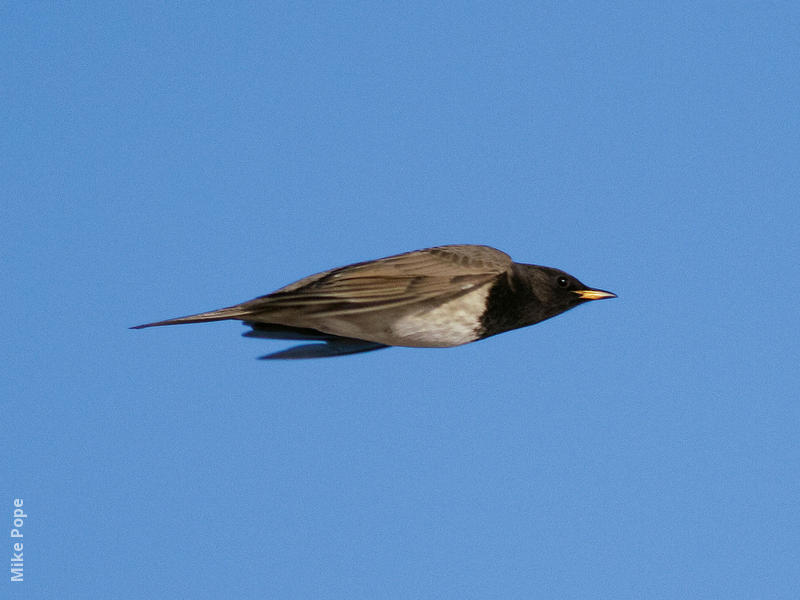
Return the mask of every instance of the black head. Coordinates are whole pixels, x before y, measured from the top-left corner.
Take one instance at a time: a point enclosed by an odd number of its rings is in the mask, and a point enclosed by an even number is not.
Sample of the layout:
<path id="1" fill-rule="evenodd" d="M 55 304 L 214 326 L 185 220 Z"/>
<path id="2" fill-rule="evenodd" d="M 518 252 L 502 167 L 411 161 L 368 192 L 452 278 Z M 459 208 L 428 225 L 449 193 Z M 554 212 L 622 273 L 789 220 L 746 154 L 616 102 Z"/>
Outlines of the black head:
<path id="1" fill-rule="evenodd" d="M 499 278 L 488 294 L 486 311 L 481 317 L 482 337 L 486 337 L 509 330 L 534 324 L 557 315 L 587 301 L 617 297 L 613 293 L 590 288 L 572 276 L 560 270 L 548 267 L 513 263 L 507 277 Z"/>
<path id="2" fill-rule="evenodd" d="M 533 296 L 531 304 L 533 311 L 534 323 L 557 315 L 578 305 L 589 301 L 616 297 L 614 293 L 588 287 L 576 278 L 563 271 L 554 268 L 532 265 L 516 264 L 515 274 L 525 285 L 527 293 Z"/>

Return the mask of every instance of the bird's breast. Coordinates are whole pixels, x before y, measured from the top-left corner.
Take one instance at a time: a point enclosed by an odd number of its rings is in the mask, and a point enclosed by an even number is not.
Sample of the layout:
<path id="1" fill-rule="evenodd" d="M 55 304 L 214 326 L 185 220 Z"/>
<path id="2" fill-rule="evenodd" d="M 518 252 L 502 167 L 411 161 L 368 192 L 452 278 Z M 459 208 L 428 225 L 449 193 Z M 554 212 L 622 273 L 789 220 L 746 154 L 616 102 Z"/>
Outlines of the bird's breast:
<path id="1" fill-rule="evenodd" d="M 481 330 L 481 318 L 486 308 L 486 302 L 491 284 L 485 284 L 476 289 L 440 305 L 407 313 L 396 319 L 390 327 L 389 337 L 384 343 L 401 346 L 428 347 L 447 347 L 460 345 L 477 340 Z"/>

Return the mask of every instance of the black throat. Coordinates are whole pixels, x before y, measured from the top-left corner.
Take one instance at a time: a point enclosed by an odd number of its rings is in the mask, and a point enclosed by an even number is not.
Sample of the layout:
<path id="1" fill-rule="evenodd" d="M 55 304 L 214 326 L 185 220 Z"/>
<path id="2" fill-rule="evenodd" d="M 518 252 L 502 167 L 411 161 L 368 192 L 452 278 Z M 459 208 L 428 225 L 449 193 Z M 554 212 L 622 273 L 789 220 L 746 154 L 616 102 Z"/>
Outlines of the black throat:
<path id="1" fill-rule="evenodd" d="M 513 264 L 508 273 L 499 277 L 491 287 L 486 302 L 486 308 L 480 320 L 481 330 L 480 339 L 510 330 L 534 324 L 551 316 L 531 288 L 530 282 L 523 269 L 524 265 Z"/>

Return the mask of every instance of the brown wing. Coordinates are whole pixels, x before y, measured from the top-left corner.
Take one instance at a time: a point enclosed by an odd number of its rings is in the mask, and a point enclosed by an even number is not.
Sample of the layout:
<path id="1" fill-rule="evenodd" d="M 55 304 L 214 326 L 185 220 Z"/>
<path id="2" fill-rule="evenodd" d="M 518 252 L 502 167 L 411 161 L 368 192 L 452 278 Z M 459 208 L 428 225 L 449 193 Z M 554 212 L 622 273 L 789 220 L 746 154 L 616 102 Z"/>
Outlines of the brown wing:
<path id="1" fill-rule="evenodd" d="M 288 310 L 299 310 L 319 316 L 349 314 L 457 296 L 489 281 L 507 271 L 512 261 L 507 254 L 490 247 L 473 245 L 453 245 L 430 248 L 352 265 L 313 275 L 278 290 L 271 294 L 240 305 L 251 314 Z"/>
<path id="2" fill-rule="evenodd" d="M 478 245 L 450 245 L 425 249 L 343 267 L 312 275 L 282 288 L 271 294 L 237 305 L 213 311 L 141 325 L 134 328 L 232 319 L 273 321 L 269 318 L 274 315 L 302 314 L 313 318 L 350 314 L 396 307 L 438 299 L 445 300 L 458 296 L 497 277 L 508 270 L 512 262 L 508 255 L 491 247 Z"/>

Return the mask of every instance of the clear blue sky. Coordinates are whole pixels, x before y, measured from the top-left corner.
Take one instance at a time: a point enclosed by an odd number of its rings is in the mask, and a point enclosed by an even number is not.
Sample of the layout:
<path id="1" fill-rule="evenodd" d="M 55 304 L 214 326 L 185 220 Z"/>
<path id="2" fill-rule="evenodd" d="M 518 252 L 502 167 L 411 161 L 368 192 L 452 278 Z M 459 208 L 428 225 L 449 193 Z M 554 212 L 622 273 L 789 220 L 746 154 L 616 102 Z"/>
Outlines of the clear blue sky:
<path id="1" fill-rule="evenodd" d="M 800 439 L 798 316 L 800 236 L 800 10 L 796 2 L 441 4 L 352 3 L 193 5 L 22 2 L 0 6 L 0 145 L 3 344 L 0 509 L 10 530 L 14 498 L 25 499 L 24 583 L 0 583 L 0 596 L 15 598 L 342 598 L 486 599 L 797 598 L 800 582 Z M 224 306 L 264 294 L 314 271 L 447 242 L 490 244 L 525 262 L 559 267 L 620 299 L 589 304 L 536 326 L 454 349 L 397 349 L 322 361 L 267 363 L 254 358 L 282 345 L 240 337 L 242 326 L 232 322 L 136 331 L 130 325 Z M 11 539 L 3 532 L 3 563 L 11 558 Z"/>

